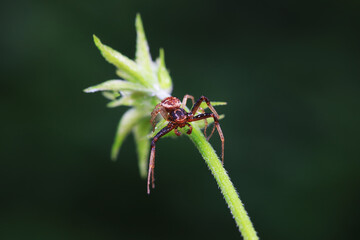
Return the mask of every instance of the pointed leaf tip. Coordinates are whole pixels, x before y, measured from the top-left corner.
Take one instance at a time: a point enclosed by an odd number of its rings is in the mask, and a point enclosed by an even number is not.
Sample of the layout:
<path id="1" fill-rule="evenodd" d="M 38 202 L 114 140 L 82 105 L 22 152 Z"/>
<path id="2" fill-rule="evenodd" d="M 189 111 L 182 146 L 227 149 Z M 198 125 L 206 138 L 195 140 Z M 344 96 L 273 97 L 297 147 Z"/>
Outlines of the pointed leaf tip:
<path id="1" fill-rule="evenodd" d="M 137 13 L 136 15 L 135 26 L 138 27 L 142 27 L 142 21 L 140 13 Z"/>
<path id="2" fill-rule="evenodd" d="M 162 48 L 160 48 L 159 52 L 159 56 L 160 60 L 165 67 L 165 60 L 164 49 Z"/>
<path id="3" fill-rule="evenodd" d="M 156 78 L 153 73 L 152 64 L 152 59 L 150 53 L 148 44 L 143 26 L 141 18 L 139 14 L 137 14 L 135 24 L 137 36 L 136 47 L 136 62 L 145 75 L 147 80 L 152 84 L 150 85 L 157 85 L 158 83 Z"/>
<path id="4" fill-rule="evenodd" d="M 165 56 L 164 49 L 160 48 L 159 58 L 158 77 L 160 84 L 161 88 L 163 89 L 169 93 L 171 93 L 172 89 L 172 81 L 169 73 L 167 69 L 166 70 L 165 60 Z"/>
<path id="5" fill-rule="evenodd" d="M 100 49 L 100 47 L 102 44 L 99 38 L 94 34 L 93 35 L 93 40 L 96 46 Z"/>
<path id="6" fill-rule="evenodd" d="M 127 57 L 121 54 L 121 53 L 102 43 L 99 38 L 95 35 L 93 35 L 94 42 L 95 44 L 98 48 L 105 59 L 110 63 L 117 67 L 120 71 L 124 73 L 124 76 L 128 76 L 126 80 L 139 83 L 145 86 L 151 86 L 144 78 L 144 77 L 141 73 L 139 68 L 135 62 Z"/>

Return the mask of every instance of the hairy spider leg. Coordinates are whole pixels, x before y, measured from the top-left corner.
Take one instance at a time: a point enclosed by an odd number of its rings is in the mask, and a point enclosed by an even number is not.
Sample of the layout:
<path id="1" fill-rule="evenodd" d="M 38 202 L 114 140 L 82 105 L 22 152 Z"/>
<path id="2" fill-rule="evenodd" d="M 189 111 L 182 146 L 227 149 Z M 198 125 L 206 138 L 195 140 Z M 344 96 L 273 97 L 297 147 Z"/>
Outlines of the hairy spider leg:
<path id="1" fill-rule="evenodd" d="M 155 130 L 156 124 L 155 120 L 156 116 L 160 113 L 165 120 L 169 119 L 168 118 L 168 114 L 162 107 L 160 102 L 159 104 L 157 104 L 151 114 L 151 119 L 150 121 L 153 127 L 153 133 Z"/>
<path id="2" fill-rule="evenodd" d="M 188 123 L 185 124 L 189 127 L 189 130 L 186 132 L 189 136 L 192 132 L 192 126 Z"/>
<path id="3" fill-rule="evenodd" d="M 222 163 L 224 163 L 224 136 L 221 129 L 218 119 L 218 117 L 213 113 L 206 113 L 204 114 L 200 114 L 196 116 L 195 116 L 191 119 L 189 119 L 189 123 L 190 122 L 196 121 L 208 118 L 213 117 L 214 121 L 214 124 L 219 134 L 222 144 Z"/>
<path id="4" fill-rule="evenodd" d="M 151 114 L 151 118 L 150 121 L 153 127 L 153 131 L 155 131 L 155 125 L 156 127 L 155 119 L 158 114 L 161 110 L 161 104 L 159 104 L 161 103 L 157 104 Z"/>
<path id="5" fill-rule="evenodd" d="M 190 98 L 192 101 L 192 105 L 196 104 L 195 103 L 194 97 L 191 95 L 186 94 L 183 98 L 182 104 L 182 108 L 185 108 L 187 103 L 187 100 Z"/>
<path id="6" fill-rule="evenodd" d="M 151 145 L 151 151 L 149 165 L 148 173 L 147 186 L 147 193 L 150 194 L 150 180 L 152 180 L 152 188 L 155 188 L 155 182 L 154 184 L 155 179 L 154 177 L 155 159 L 155 143 L 163 136 L 168 133 L 175 128 L 175 125 L 174 124 L 170 122 L 168 125 L 158 132 L 152 140 Z"/>
<path id="7" fill-rule="evenodd" d="M 205 101 L 211 111 L 212 111 L 218 120 L 219 116 L 215 109 L 211 104 L 209 99 L 207 97 L 203 96 L 201 96 L 193 106 L 192 110 L 191 111 L 192 114 L 195 115 L 202 102 Z M 206 132 L 207 126 L 207 122 L 206 122 L 204 130 L 204 134 L 208 141 L 210 139 L 213 134 L 215 130 L 215 123 L 214 126 L 209 137 L 207 137 Z"/>
<path id="8" fill-rule="evenodd" d="M 212 136 L 215 130 L 215 125 L 214 125 L 210 134 L 207 138 L 206 134 L 205 136 L 207 140 L 208 142 L 209 140 Z"/>
<path id="9" fill-rule="evenodd" d="M 174 131 L 177 136 L 181 136 L 181 132 L 180 132 L 176 129 L 178 128 L 177 126 L 174 130 Z"/>
<path id="10" fill-rule="evenodd" d="M 192 104 L 194 107 L 195 103 L 195 100 L 193 96 L 191 95 L 186 94 L 183 99 L 182 104 L 182 108 L 185 108 L 187 103 L 187 100 L 190 98 L 192 100 Z M 205 137 L 207 137 L 207 135 L 206 131 L 208 126 L 208 122 L 207 119 L 204 119 L 205 124 L 204 133 Z M 197 110 L 198 110 L 203 113 L 205 113 L 205 110 L 204 109 L 199 106 L 201 105 L 199 105 Z M 192 113 L 192 110 L 190 113 L 191 116 L 194 116 L 196 112 L 195 110 L 195 113 Z M 213 128 L 212 134 L 213 132 L 215 128 Z"/>

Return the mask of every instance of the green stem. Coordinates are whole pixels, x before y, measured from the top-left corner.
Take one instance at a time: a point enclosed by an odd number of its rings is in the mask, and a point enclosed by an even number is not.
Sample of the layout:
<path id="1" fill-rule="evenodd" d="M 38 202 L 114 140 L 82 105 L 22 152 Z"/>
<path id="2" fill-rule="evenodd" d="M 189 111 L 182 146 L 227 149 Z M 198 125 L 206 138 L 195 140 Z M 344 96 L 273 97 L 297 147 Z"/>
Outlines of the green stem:
<path id="1" fill-rule="evenodd" d="M 228 205 L 239 229 L 242 235 L 245 240 L 252 240 L 259 239 L 247 213 L 234 187 L 221 162 L 215 152 L 213 148 L 206 139 L 201 131 L 198 127 L 193 127 L 192 134 L 188 135 L 194 143 L 198 149 L 205 160 L 212 173 L 215 178 Z"/>

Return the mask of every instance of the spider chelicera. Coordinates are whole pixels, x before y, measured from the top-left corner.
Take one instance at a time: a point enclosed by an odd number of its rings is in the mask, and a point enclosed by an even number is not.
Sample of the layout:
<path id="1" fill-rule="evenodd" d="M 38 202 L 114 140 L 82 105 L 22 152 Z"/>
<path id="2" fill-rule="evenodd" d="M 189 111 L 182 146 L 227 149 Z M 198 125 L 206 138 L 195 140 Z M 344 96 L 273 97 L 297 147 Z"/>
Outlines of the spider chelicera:
<path id="1" fill-rule="evenodd" d="M 191 134 L 192 130 L 192 126 L 188 123 L 193 121 L 205 120 L 205 126 L 204 133 L 206 137 L 207 120 L 205 119 L 213 117 L 214 121 L 214 126 L 211 133 L 207 139 L 208 141 L 213 134 L 216 127 L 220 137 L 222 144 L 222 164 L 224 160 L 224 137 L 218 120 L 219 116 L 207 97 L 203 96 L 194 104 L 194 97 L 190 95 L 185 95 L 182 102 L 178 98 L 174 97 L 168 97 L 163 100 L 158 104 L 156 106 L 151 114 L 151 122 L 153 126 L 153 132 L 155 129 L 155 120 L 156 116 L 160 113 L 164 119 L 169 122 L 166 127 L 165 127 L 158 132 L 152 140 L 151 145 L 151 150 L 148 173 L 147 186 L 147 193 L 150 194 L 150 182 L 152 179 L 152 188 L 155 188 L 154 181 L 155 153 L 155 143 L 163 136 L 173 130 L 178 137 L 182 134 L 176 129 L 186 127 L 187 125 L 190 129 L 185 133 Z M 193 106 L 190 112 L 186 112 L 184 109 L 188 98 L 192 99 Z M 206 113 L 199 105 L 204 101 L 205 101 L 212 113 Z M 202 113 L 194 116 L 199 109 Z"/>

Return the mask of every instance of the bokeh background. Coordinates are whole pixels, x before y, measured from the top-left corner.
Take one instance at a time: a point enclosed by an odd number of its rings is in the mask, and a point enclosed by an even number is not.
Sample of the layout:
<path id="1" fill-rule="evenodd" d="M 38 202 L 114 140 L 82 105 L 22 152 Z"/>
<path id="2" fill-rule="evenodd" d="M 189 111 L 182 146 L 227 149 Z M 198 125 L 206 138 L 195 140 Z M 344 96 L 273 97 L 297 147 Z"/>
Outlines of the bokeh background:
<path id="1" fill-rule="evenodd" d="M 213 178 L 199 153 L 186 137 L 162 139 L 158 144 L 156 173 L 158 186 L 149 197 L 146 193 L 146 183 L 139 176 L 132 135 L 125 142 L 117 162 L 110 162 L 110 149 L 118 121 L 127 108 L 106 109 L 107 100 L 99 94 L 84 94 L 81 89 L 115 77 L 114 67 L 104 60 L 91 40 L 94 33 L 106 44 L 133 58 L 135 51 L 135 14 L 141 13 L 153 57 L 157 57 L 159 48 L 165 48 L 167 64 L 174 82 L 174 96 L 181 97 L 188 93 L 197 97 L 204 95 L 212 100 L 227 101 L 229 105 L 217 108 L 219 113 L 227 115 L 221 123 L 226 138 L 225 165 L 261 239 L 354 239 L 359 227 L 359 160 L 360 20 L 360 5 L 358 1 L 123 1 L 20 1 L 2 1 L 0 12 L 1 34 L 1 96 L 0 225 L 0 239 L 147 239 L 240 239 L 240 235 Z M 210 140 L 219 152 L 219 141 L 216 135 Z"/>

